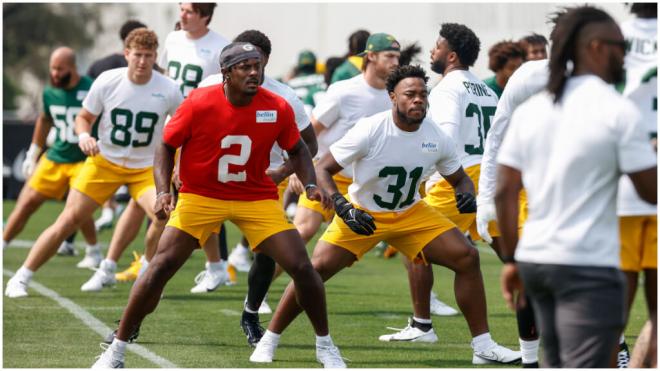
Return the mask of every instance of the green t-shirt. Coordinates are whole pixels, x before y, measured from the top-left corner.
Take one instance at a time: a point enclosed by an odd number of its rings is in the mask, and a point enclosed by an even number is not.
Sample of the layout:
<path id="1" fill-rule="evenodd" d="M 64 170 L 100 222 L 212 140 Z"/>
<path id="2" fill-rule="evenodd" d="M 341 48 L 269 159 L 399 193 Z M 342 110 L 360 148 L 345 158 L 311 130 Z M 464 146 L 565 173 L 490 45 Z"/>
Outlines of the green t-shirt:
<path id="1" fill-rule="evenodd" d="M 362 59 L 361 57 L 352 56 L 347 59 L 340 65 L 334 70 L 331 80 L 331 84 L 342 80 L 346 80 L 351 78 L 361 73 L 361 69 Z"/>
<path id="2" fill-rule="evenodd" d="M 496 94 L 499 100 L 503 92 L 503 89 L 497 84 L 495 75 L 489 78 L 484 80 L 483 80 L 485 84 L 493 90 Z"/>
<path id="3" fill-rule="evenodd" d="M 79 148 L 78 143 L 78 139 L 74 131 L 75 123 L 75 117 L 82 108 L 82 102 L 90 89 L 93 80 L 86 76 L 81 76 L 79 83 L 72 89 L 67 90 L 50 86 L 46 87 L 43 92 L 43 111 L 46 117 L 50 119 L 56 129 L 56 138 L 53 145 L 48 150 L 46 154 L 48 159 L 57 163 L 73 163 L 85 160 L 86 156 Z"/>
<path id="4" fill-rule="evenodd" d="M 323 75 L 315 74 L 304 75 L 298 76 L 288 81 L 287 84 L 295 91 L 297 96 L 302 100 L 304 104 L 313 107 L 315 106 L 315 102 L 314 97 L 318 92 L 322 92 L 326 90 L 326 86 Z"/>

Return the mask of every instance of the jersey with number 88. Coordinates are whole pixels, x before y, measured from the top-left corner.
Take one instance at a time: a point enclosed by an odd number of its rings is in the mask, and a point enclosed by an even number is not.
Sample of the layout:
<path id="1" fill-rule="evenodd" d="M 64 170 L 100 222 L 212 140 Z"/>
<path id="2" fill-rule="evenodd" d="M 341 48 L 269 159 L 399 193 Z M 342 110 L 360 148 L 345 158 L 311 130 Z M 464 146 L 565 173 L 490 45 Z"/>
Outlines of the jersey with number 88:
<path id="1" fill-rule="evenodd" d="M 272 199 L 278 199 L 277 187 L 265 173 L 270 163 L 270 150 L 276 142 L 283 150 L 290 150 L 301 138 L 295 122 L 292 108 L 283 98 L 260 87 L 249 105 L 240 107 L 232 105 L 224 95 L 223 84 L 195 89 L 184 101 L 166 127 L 163 134 L 163 142 L 174 148 L 182 147 L 180 162 L 180 177 L 183 185 L 180 191 L 223 200 L 241 200 L 248 201 Z"/>

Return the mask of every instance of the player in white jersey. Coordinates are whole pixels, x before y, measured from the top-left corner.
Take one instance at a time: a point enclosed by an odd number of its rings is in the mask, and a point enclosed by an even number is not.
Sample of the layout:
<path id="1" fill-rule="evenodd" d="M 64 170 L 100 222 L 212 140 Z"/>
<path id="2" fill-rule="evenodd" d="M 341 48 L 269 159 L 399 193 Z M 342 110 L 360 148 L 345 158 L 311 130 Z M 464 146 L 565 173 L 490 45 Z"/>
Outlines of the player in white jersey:
<path id="1" fill-rule="evenodd" d="M 220 71 L 219 56 L 222 49 L 230 42 L 219 34 L 209 29 L 208 25 L 212 18 L 216 3 L 180 3 L 180 18 L 181 30 L 170 32 L 166 38 L 163 51 L 160 58 L 160 65 L 166 68 L 167 73 L 180 87 L 182 94 L 186 97 L 192 89 L 196 88 L 203 79 Z"/>
<path id="2" fill-rule="evenodd" d="M 614 20 L 602 10 L 584 5 L 557 15 L 549 64 L 550 74 L 547 89 L 529 99 L 516 110 L 498 156 L 498 179 L 495 199 L 499 224 L 502 234 L 501 255 L 506 264 L 502 271 L 502 291 L 509 306 L 513 308 L 515 294 L 525 293 L 531 298 L 543 343 L 545 367 L 592 368 L 610 367 L 625 320 L 625 281 L 619 267 L 619 242 L 615 204 L 619 177 L 628 173 L 641 197 L 651 203 L 656 203 L 656 158 L 635 106 L 616 92 L 610 84 L 620 82 L 624 75 L 622 69 L 626 43 Z M 518 242 L 518 198 L 523 182 L 529 198 L 529 215 Z"/>
<path id="3" fill-rule="evenodd" d="M 452 222 L 421 200 L 419 188 L 423 173 L 434 167 L 461 193 L 474 193 L 473 184 L 462 168 L 453 143 L 430 119 L 425 118 L 428 104 L 426 82 L 428 78 L 422 68 L 415 66 L 404 66 L 392 72 L 387 81 L 387 89 L 391 98 L 391 109 L 360 120 L 341 138 L 333 144 L 317 165 L 319 185 L 332 196 L 337 215 L 315 247 L 311 263 L 325 281 L 357 261 L 380 241 L 385 240 L 409 258 L 421 264 L 431 263 L 444 265 L 455 272 L 456 299 L 464 314 L 473 337 L 472 346 L 474 350 L 473 364 L 485 364 L 487 358 L 496 358 L 502 363 L 516 360 L 516 353 L 500 346 L 491 339 L 488 328 L 484 287 L 479 265 L 478 254 Z M 290 284 L 285 291 L 267 331 L 250 358 L 251 362 L 272 362 L 280 335 L 302 310 L 296 302 L 294 285 Z M 352 168 L 353 182 L 348 189 L 349 202 L 338 190 L 332 175 L 346 168 Z M 438 339 L 430 324 L 422 323 L 415 327 L 409 326 L 407 332 L 416 333 L 418 338 Z"/>
<path id="4" fill-rule="evenodd" d="M 5 294 L 10 297 L 27 296 L 27 286 L 34 272 L 49 260 L 55 253 L 59 244 L 104 202 L 123 184 L 128 184 L 129 193 L 153 220 L 145 242 L 147 256 L 153 255 L 157 243 L 166 221 L 157 220 L 153 212 L 153 205 L 156 198 L 152 168 L 155 145 L 161 142 L 161 135 L 166 116 L 174 112 L 183 99 L 175 83 L 163 75 L 151 73 L 158 45 L 157 37 L 153 31 L 142 28 L 131 32 L 126 40 L 125 56 L 130 66 L 105 72 L 95 81 L 83 103 L 83 108 L 75 119 L 80 149 L 88 156 L 68 196 L 65 208 L 55 222 L 40 235 L 23 265 L 9 281 Z M 105 259 L 96 274 L 102 275 L 102 284 L 114 282 L 113 267 L 116 263 Z M 99 124 L 99 138 L 98 143 L 90 134 L 92 125 L 98 115 L 102 115 Z M 111 250 L 116 243 L 116 235 L 111 242 Z"/>
<path id="5" fill-rule="evenodd" d="M 654 334 L 657 321 L 657 207 L 646 202 L 638 196 L 633 184 L 626 175 L 620 178 L 617 205 L 621 238 L 621 268 L 626 275 L 628 284 L 627 297 L 627 309 L 629 313 L 636 293 L 639 273 L 643 270 L 646 300 Z M 631 11 L 637 17 L 624 22 L 620 26 L 627 44 L 627 52 L 625 58 L 626 80 L 623 95 L 633 101 L 642 114 L 642 120 L 657 149 L 657 3 L 636 3 L 631 5 Z M 620 367 L 628 365 L 629 357 L 628 348 L 622 335 L 619 354 L 617 360 Z M 655 360 L 657 351 L 657 337 L 653 335 L 646 359 Z"/>

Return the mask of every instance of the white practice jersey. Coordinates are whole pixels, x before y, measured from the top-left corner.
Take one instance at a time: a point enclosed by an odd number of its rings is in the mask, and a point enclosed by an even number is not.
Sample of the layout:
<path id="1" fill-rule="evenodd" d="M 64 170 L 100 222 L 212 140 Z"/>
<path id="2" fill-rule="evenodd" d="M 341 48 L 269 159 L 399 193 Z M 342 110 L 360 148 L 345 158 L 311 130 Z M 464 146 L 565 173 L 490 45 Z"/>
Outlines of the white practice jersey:
<path id="1" fill-rule="evenodd" d="M 264 81 L 261 86 L 263 88 L 278 95 L 286 100 L 293 109 L 297 128 L 301 132 L 308 127 L 311 123 L 306 113 L 303 102 L 299 99 L 294 90 L 287 85 L 265 75 Z M 276 142 L 270 152 L 270 164 L 268 170 L 272 170 L 281 166 L 286 161 L 286 152 L 281 149 Z M 214 74 L 204 79 L 199 85 L 199 88 L 222 83 L 222 74 Z"/>
<path id="2" fill-rule="evenodd" d="M 547 83 L 549 78 L 548 59 L 526 62 L 517 69 L 510 78 L 498 102 L 496 111 L 485 144 L 484 152 L 481 164 L 478 192 L 478 199 L 480 204 L 484 202 L 489 203 L 493 202 L 496 185 L 497 163 L 497 154 L 507 131 L 514 110 L 527 99 L 543 90 Z"/>
<path id="3" fill-rule="evenodd" d="M 416 132 L 409 132 L 399 129 L 394 122 L 391 109 L 360 120 L 338 141 L 330 146 L 330 151 L 338 164 L 345 168 L 353 167 L 353 182 L 348 189 L 351 201 L 370 211 L 379 212 L 399 212 L 407 209 L 420 201 L 419 187 L 423 174 L 432 168 L 444 175 L 450 175 L 456 172 L 461 166 L 453 141 L 436 125 L 427 117 Z"/>
<path id="4" fill-rule="evenodd" d="M 362 73 L 350 79 L 340 81 L 330 85 L 326 93 L 313 109 L 312 114 L 326 129 L 318 135 L 318 150 L 317 157 L 320 158 L 328 152 L 330 146 L 344 136 L 347 131 L 354 126 L 359 119 L 390 109 L 392 104 L 386 89 L 377 89 L 369 86 Z M 351 179 L 352 175 L 350 169 L 344 169 L 340 174 Z"/>
<path id="5" fill-rule="evenodd" d="M 124 67 L 103 72 L 93 83 L 89 92 L 83 103 L 83 107 L 95 116 L 101 115 L 98 130 L 98 145 L 102 156 L 113 163 L 128 168 L 144 168 L 153 166 L 153 159 L 156 146 L 162 141 L 162 133 L 165 120 L 168 115 L 173 115 L 183 98 L 175 82 L 165 76 L 154 72 L 149 82 L 141 85 L 135 84 L 128 79 L 128 68 Z"/>
<path id="6" fill-rule="evenodd" d="M 164 48 L 160 58 L 160 65 L 166 68 L 168 76 L 177 82 L 180 87 L 182 93 L 185 97 L 206 77 L 220 72 L 219 57 L 222 49 L 229 44 L 229 41 L 217 33 L 211 30 L 205 35 L 199 39 L 193 40 L 187 37 L 185 31 L 181 30 L 169 33 L 164 44 Z"/>
<path id="7" fill-rule="evenodd" d="M 656 167 L 656 158 L 636 107 L 594 74 L 568 79 L 560 104 L 554 104 L 552 96 L 546 91 L 537 94 L 524 103 L 514 112 L 509 129 L 498 155 L 498 163 L 521 170 L 523 184 L 528 194 L 529 212 L 515 256 L 517 261 L 544 264 L 588 266 L 619 267 L 619 225 L 616 213 L 616 197 L 619 177 L 624 174 Z"/>
<path id="8" fill-rule="evenodd" d="M 630 47 L 625 57 L 626 82 L 623 94 L 633 102 L 642 114 L 642 120 L 649 134 L 649 138 L 657 138 L 657 23 L 657 19 L 641 19 L 637 18 L 620 24 L 625 39 Z M 656 206 L 643 201 L 638 195 L 629 177 L 622 176 L 619 184 L 618 205 L 618 215 L 623 216 L 646 215 L 657 215 L 657 210 Z"/>

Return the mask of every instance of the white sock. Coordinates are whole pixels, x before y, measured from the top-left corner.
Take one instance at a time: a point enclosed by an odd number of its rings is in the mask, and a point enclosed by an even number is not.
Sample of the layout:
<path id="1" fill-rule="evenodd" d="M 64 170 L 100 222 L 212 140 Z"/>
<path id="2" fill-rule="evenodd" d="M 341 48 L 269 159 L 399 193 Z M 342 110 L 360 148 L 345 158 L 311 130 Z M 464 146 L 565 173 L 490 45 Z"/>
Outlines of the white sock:
<path id="1" fill-rule="evenodd" d="M 88 244 L 86 244 L 86 254 L 88 254 L 96 252 L 100 252 L 100 246 L 98 242 L 97 243 L 92 245 Z"/>
<path id="2" fill-rule="evenodd" d="M 106 258 L 100 264 L 99 269 L 105 270 L 107 272 L 114 273 L 116 270 L 117 266 L 116 262 Z"/>
<path id="3" fill-rule="evenodd" d="M 493 341 L 489 332 L 485 333 L 477 336 L 472 339 L 471 346 L 475 352 L 481 352 L 485 351 L 491 347 L 495 342 Z"/>
<path id="4" fill-rule="evenodd" d="M 123 354 L 125 353 L 125 350 L 128 343 L 125 341 L 120 340 L 115 337 L 110 347 L 113 351 Z"/>
<path id="5" fill-rule="evenodd" d="M 538 354 L 540 339 L 534 340 L 525 340 L 519 339 L 520 348 L 522 355 L 522 363 L 526 364 L 538 362 Z"/>
<path id="6" fill-rule="evenodd" d="M 20 281 L 28 282 L 30 281 L 34 273 L 34 272 L 24 266 L 21 266 L 17 271 L 15 274 L 15 277 L 18 277 Z"/>
<path id="7" fill-rule="evenodd" d="M 114 216 L 114 211 L 113 209 L 108 207 L 105 207 L 102 209 L 102 213 L 101 218 L 104 219 L 108 219 L 112 220 Z"/>
<path id="8" fill-rule="evenodd" d="M 620 339 L 619 344 L 623 344 L 625 342 L 625 338 L 624 334 L 621 334 L 621 335 Z"/>
<path id="9" fill-rule="evenodd" d="M 262 339 L 265 339 L 271 343 L 271 344 L 276 345 L 278 344 L 280 339 L 281 335 L 270 331 L 271 330 L 266 330 L 266 331 L 262 337 Z"/>
<path id="10" fill-rule="evenodd" d="M 329 346 L 333 345 L 332 339 L 331 338 L 329 334 L 325 336 L 316 336 L 316 345 L 319 346 Z"/>
<path id="11" fill-rule="evenodd" d="M 206 265 L 207 270 L 214 272 L 219 272 L 225 270 L 226 270 L 226 261 L 224 265 L 222 260 L 217 262 L 207 262 Z"/>
<path id="12" fill-rule="evenodd" d="M 424 319 L 413 316 L 413 320 L 418 323 L 423 324 L 432 324 L 432 320 L 430 318 L 428 319 Z"/>

